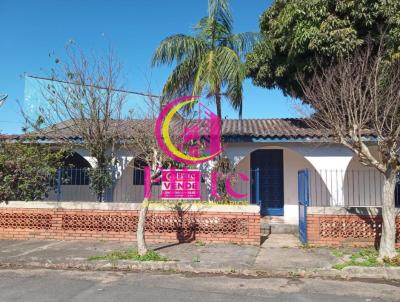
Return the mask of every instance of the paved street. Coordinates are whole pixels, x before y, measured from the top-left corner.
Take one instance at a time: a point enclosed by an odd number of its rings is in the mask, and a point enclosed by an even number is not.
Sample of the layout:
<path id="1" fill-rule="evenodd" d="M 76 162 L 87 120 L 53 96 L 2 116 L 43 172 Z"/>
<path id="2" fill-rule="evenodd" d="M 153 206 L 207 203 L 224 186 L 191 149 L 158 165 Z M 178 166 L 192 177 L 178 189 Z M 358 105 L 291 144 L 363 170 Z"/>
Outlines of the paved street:
<path id="1" fill-rule="evenodd" d="M 99 302 L 126 301 L 134 302 L 175 301 L 228 301 L 232 302 L 261 301 L 321 301 L 325 302 L 358 301 L 400 301 L 400 284 L 374 281 L 365 282 L 324 280 L 316 279 L 240 278 L 221 276 L 207 276 L 172 274 L 104 272 L 90 272 L 43 270 L 0 270 L 0 301 L 27 301 L 32 302 L 77 301 L 95 301 Z"/>

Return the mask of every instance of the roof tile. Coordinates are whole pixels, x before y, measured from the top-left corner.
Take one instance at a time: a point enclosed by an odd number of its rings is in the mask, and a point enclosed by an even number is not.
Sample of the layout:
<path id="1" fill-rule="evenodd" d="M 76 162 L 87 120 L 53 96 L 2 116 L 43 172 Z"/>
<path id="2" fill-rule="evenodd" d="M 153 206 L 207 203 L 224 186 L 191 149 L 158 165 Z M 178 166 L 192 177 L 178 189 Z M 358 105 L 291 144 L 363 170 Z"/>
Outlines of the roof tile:
<path id="1" fill-rule="evenodd" d="M 229 119 L 223 120 L 222 127 L 222 132 L 223 136 L 244 136 L 262 138 L 266 138 L 285 137 L 289 138 L 310 137 L 318 137 L 323 136 L 321 132 L 312 128 L 307 124 L 306 119 L 292 118 L 288 118 L 284 119 L 244 119 L 240 120 L 236 119 Z"/>
<path id="2" fill-rule="evenodd" d="M 222 135 L 225 137 L 233 137 L 237 138 L 241 137 L 252 138 L 310 138 L 321 137 L 322 135 L 321 131 L 315 130 L 309 126 L 306 119 L 294 118 L 285 118 L 283 119 L 226 119 L 222 121 Z M 79 140 L 80 138 L 75 131 L 63 123 L 55 125 L 56 126 L 46 129 L 45 133 L 36 138 L 40 140 L 62 139 L 73 140 Z M 118 121 L 118 127 L 129 137 L 129 130 L 136 126 L 143 127 L 143 120 L 126 120 L 121 123 Z M 9 139 L 10 136 L 1 135 L 0 139 Z M 148 128 L 152 128 L 153 123 L 151 122 Z"/>

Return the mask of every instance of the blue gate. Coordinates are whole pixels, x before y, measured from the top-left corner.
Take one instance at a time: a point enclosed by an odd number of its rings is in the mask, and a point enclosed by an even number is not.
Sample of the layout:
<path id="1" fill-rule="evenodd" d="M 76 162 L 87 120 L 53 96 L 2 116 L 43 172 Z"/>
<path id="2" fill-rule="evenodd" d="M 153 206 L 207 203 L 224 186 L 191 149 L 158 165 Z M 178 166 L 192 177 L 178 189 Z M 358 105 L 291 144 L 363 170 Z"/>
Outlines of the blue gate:
<path id="1" fill-rule="evenodd" d="M 307 243 L 307 207 L 309 204 L 309 173 L 307 169 L 298 171 L 298 190 L 299 212 L 299 238 L 302 243 L 305 244 Z"/>

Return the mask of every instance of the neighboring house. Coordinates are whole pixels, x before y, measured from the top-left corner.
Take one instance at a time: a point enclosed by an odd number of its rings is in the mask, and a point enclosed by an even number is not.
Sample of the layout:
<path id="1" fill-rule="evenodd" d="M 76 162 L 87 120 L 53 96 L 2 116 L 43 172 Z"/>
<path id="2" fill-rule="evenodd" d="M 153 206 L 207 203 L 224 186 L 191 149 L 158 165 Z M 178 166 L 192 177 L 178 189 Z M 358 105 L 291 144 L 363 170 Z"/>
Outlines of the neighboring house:
<path id="1" fill-rule="evenodd" d="M 12 135 L 0 134 L 0 141 L 9 140 L 13 139 L 18 137 L 18 135 Z"/>
<path id="2" fill-rule="evenodd" d="M 308 168 L 309 178 L 310 203 L 314 206 L 335 206 L 339 207 L 366 206 L 381 206 L 382 178 L 374 169 L 363 166 L 350 150 L 339 144 L 325 140 L 319 131 L 310 128 L 303 119 L 263 119 L 223 120 L 222 129 L 224 154 L 231 160 L 237 170 L 249 174 L 250 182 L 234 185 L 237 190 L 248 194 L 247 200 L 251 203 L 260 205 L 261 216 L 282 216 L 285 223 L 298 224 L 298 171 Z M 135 168 L 134 152 L 130 148 L 119 146 L 116 157 L 117 165 L 114 185 L 107 201 L 122 202 L 140 202 L 143 197 L 143 172 Z M 59 136 L 77 143 L 74 156 L 69 159 L 69 163 L 79 169 L 95 166 L 95 160 L 89 156 L 87 151 L 79 147 L 80 138 L 59 126 L 56 133 L 36 138 L 41 142 L 56 143 Z M 87 177 L 79 170 L 73 170 L 70 174 L 74 180 L 62 187 L 62 200 L 95 200 L 89 189 Z M 153 197 L 157 199 L 160 186 L 153 186 Z M 134 121 L 126 121 L 124 126 L 133 126 Z M 55 194 L 50 194 L 49 200 L 57 198 Z M 372 153 L 375 145 L 371 139 Z"/>

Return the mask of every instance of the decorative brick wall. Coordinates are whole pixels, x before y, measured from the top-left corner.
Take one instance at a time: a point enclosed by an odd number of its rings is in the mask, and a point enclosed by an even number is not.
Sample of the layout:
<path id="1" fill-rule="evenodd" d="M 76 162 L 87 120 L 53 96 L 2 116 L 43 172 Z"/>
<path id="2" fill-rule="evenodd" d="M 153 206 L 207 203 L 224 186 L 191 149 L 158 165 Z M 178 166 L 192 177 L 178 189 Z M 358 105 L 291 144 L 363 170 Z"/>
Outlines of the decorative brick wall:
<path id="1" fill-rule="evenodd" d="M 49 239 L 72 240 L 104 240 L 133 241 L 137 238 L 135 234 L 138 218 L 138 210 L 108 210 L 47 208 L 18 208 L 2 207 L 0 211 L 0 239 Z M 201 240 L 205 242 L 229 242 L 243 244 L 260 245 L 260 218 L 258 213 L 231 211 L 191 211 L 181 212 L 164 210 L 162 211 L 149 211 L 146 223 L 146 238 L 148 242 L 189 242 L 195 240 Z"/>
<path id="2" fill-rule="evenodd" d="M 369 246 L 376 245 L 379 243 L 382 224 L 382 218 L 376 211 L 372 211 L 373 213 L 368 214 L 363 211 L 359 214 L 350 212 L 343 214 L 343 210 L 338 213 L 314 213 L 317 211 L 310 211 L 311 213 L 307 215 L 307 235 L 309 244 L 319 246 L 336 246 L 340 245 L 361 246 Z M 397 234 L 396 232 L 397 246 L 400 247 L 400 216 L 398 216 L 396 222 Z"/>

